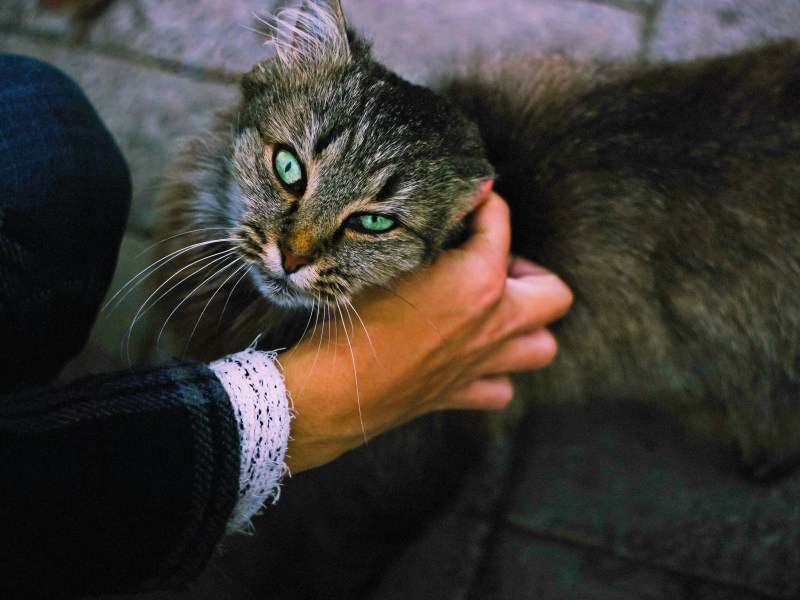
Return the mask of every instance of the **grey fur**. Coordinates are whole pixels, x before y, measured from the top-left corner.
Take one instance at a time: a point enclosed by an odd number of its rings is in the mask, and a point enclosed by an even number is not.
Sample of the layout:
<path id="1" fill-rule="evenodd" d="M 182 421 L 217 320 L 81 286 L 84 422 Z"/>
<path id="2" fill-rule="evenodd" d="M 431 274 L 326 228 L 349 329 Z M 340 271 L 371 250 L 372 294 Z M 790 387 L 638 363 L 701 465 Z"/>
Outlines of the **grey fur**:
<path id="1" fill-rule="evenodd" d="M 191 354 L 208 359 L 240 349 L 261 333 L 264 346 L 285 346 L 294 341 L 322 302 L 333 307 L 370 286 L 388 286 L 397 274 L 422 267 L 457 235 L 477 184 L 497 174 L 497 187 L 512 206 L 515 250 L 560 273 L 577 293 L 574 309 L 555 329 L 562 350 L 551 368 L 530 376 L 536 400 L 573 401 L 595 396 L 645 398 L 682 413 L 688 423 L 724 440 L 738 442 L 746 459 L 764 472 L 795 458 L 800 434 L 800 47 L 791 43 L 686 65 L 639 67 L 576 64 L 556 56 L 482 65 L 441 85 L 442 97 L 402 80 L 371 60 L 368 45 L 346 29 L 339 2 L 306 2 L 291 25 L 278 21 L 279 58 L 258 64 L 242 79 L 242 104 L 219 117 L 215 130 L 189 145 L 162 200 L 164 234 L 216 227 L 235 239 L 201 247 L 171 260 L 171 274 L 204 257 L 233 247 L 250 272 L 240 282 L 238 273 L 216 291 L 235 266 L 206 282 L 210 270 L 199 270 L 175 290 L 180 299 L 192 293 L 172 319 L 186 335 L 193 330 Z M 269 156 L 279 144 L 293 147 L 309 173 L 303 197 L 294 199 L 276 180 Z M 360 235 L 341 227 L 349 213 L 373 209 L 398 216 L 403 225 L 384 235 Z M 281 274 L 278 242 L 290 245 L 310 263 L 289 278 Z M 178 237 L 159 247 L 163 254 L 209 238 L 214 232 L 202 231 Z"/>

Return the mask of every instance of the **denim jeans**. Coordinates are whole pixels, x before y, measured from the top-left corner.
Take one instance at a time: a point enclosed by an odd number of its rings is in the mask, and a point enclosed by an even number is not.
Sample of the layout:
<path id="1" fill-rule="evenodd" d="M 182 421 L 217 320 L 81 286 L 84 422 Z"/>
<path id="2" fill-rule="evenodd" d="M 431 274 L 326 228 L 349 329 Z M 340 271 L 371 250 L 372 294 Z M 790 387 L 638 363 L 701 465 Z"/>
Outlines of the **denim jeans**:
<path id="1" fill-rule="evenodd" d="M 83 348 L 112 277 L 129 208 L 131 189 L 128 169 L 120 150 L 79 87 L 60 71 L 34 59 L 11 55 L 0 55 L 0 392 L 46 383 L 56 376 L 65 363 Z"/>
<path id="2" fill-rule="evenodd" d="M 181 586 L 203 568 L 224 532 L 226 522 L 237 499 L 240 458 L 236 419 L 224 388 L 207 365 L 183 363 L 134 372 L 128 370 L 84 379 L 59 389 L 41 389 L 84 344 L 113 274 L 129 207 L 131 189 L 128 169 L 116 144 L 77 85 L 56 69 L 30 58 L 0 55 L 0 572 L 0 598 L 68 598 L 82 595 Z"/>

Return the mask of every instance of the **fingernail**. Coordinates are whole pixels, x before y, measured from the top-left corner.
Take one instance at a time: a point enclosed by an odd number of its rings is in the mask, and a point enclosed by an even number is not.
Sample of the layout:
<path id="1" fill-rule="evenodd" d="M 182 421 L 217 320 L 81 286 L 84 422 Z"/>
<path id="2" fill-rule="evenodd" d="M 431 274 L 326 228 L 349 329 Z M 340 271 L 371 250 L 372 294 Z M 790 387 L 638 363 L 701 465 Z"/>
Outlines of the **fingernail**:
<path id="1" fill-rule="evenodd" d="M 487 196 L 492 189 L 493 185 L 493 180 L 489 180 L 480 183 L 477 188 L 476 192 L 473 197 L 472 204 L 472 209 L 474 209 L 485 201 Z"/>
<path id="2" fill-rule="evenodd" d="M 478 195 L 485 195 L 489 193 L 492 189 L 494 181 L 493 180 L 489 180 L 483 182 L 479 184 L 478 189 Z"/>

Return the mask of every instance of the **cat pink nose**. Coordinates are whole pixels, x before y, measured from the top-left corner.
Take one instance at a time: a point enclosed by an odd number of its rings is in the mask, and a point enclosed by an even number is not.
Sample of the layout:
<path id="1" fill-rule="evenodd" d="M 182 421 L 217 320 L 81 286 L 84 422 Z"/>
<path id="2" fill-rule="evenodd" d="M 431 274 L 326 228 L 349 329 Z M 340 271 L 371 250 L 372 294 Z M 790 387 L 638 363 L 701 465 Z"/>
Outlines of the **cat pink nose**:
<path id="1" fill-rule="evenodd" d="M 283 267 L 286 274 L 290 274 L 294 273 L 301 268 L 301 267 L 310 263 L 310 259 L 294 254 L 291 249 L 282 245 L 281 244 L 280 249 Z"/>

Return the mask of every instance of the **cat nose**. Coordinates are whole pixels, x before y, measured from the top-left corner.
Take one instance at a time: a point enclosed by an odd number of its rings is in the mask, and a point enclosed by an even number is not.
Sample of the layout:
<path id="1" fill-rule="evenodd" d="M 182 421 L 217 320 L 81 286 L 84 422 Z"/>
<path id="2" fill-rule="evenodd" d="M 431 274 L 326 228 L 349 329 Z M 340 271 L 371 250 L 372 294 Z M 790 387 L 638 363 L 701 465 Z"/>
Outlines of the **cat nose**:
<path id="1" fill-rule="evenodd" d="M 287 275 L 294 273 L 303 266 L 308 264 L 311 262 L 309 258 L 297 255 L 287 246 L 281 245 L 280 248 L 283 269 Z"/>

